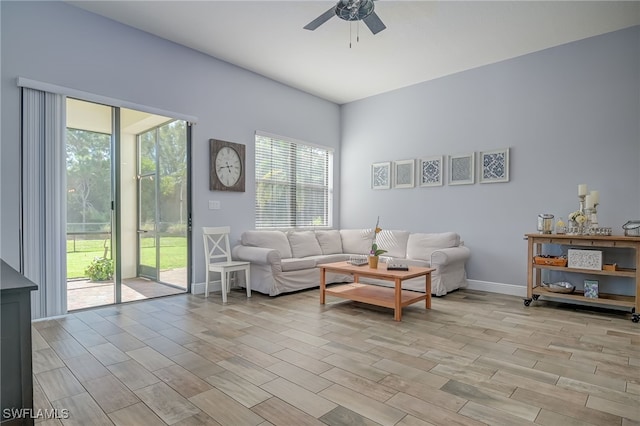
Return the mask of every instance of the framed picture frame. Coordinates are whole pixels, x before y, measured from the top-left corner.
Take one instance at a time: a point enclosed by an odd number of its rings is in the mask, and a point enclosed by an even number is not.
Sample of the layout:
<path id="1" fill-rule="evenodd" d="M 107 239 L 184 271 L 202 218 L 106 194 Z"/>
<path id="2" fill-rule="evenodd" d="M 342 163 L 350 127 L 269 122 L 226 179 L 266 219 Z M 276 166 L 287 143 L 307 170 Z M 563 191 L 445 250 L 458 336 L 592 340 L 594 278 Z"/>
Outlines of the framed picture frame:
<path id="1" fill-rule="evenodd" d="M 599 294 L 599 281 L 597 280 L 593 280 L 585 279 L 584 282 L 584 297 L 591 298 L 598 298 Z"/>
<path id="2" fill-rule="evenodd" d="M 509 148 L 495 150 L 480 152 L 480 163 L 479 183 L 490 183 L 509 182 Z"/>
<path id="3" fill-rule="evenodd" d="M 456 185 L 475 184 L 475 152 L 453 155 L 449 155 L 449 185 Z"/>
<path id="4" fill-rule="evenodd" d="M 443 186 L 443 156 L 432 156 L 419 159 L 419 168 L 418 172 L 419 178 L 419 186 L 424 187 Z"/>
<path id="5" fill-rule="evenodd" d="M 391 162 L 381 162 L 377 163 L 373 163 L 371 167 L 371 185 L 372 189 L 390 189 L 391 185 Z"/>
<path id="6" fill-rule="evenodd" d="M 402 160 L 394 162 L 394 188 L 413 188 L 415 184 L 414 182 L 415 172 L 415 160 L 411 159 L 412 160 Z"/>

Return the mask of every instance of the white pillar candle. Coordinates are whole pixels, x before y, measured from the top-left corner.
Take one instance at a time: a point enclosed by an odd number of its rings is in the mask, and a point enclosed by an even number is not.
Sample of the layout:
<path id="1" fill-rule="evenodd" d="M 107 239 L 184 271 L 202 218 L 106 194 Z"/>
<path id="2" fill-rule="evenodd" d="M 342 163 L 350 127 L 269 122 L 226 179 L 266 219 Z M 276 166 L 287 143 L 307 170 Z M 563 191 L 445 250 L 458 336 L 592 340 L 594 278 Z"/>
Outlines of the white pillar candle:
<path id="1" fill-rule="evenodd" d="M 586 208 L 590 209 L 594 207 L 594 205 L 593 200 L 591 195 L 586 195 L 585 200 L 586 204 Z"/>
<path id="2" fill-rule="evenodd" d="M 590 193 L 592 201 L 595 204 L 599 204 L 599 191 L 595 190 L 591 190 Z"/>
<path id="3" fill-rule="evenodd" d="M 587 185 L 585 184 L 579 184 L 578 187 L 578 194 L 579 196 L 583 196 L 587 195 Z"/>

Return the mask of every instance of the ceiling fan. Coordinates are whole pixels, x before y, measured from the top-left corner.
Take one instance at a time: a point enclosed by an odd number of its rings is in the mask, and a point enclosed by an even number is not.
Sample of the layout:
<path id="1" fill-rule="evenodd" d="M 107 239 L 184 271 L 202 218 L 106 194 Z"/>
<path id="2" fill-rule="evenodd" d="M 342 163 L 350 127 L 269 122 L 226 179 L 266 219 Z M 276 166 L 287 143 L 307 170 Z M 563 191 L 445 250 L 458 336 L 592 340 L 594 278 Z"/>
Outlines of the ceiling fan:
<path id="1" fill-rule="evenodd" d="M 349 21 L 363 21 L 374 35 L 387 28 L 374 11 L 374 0 L 339 0 L 336 5 L 306 25 L 304 29 L 313 31 L 323 24 L 335 15 L 344 20 Z"/>

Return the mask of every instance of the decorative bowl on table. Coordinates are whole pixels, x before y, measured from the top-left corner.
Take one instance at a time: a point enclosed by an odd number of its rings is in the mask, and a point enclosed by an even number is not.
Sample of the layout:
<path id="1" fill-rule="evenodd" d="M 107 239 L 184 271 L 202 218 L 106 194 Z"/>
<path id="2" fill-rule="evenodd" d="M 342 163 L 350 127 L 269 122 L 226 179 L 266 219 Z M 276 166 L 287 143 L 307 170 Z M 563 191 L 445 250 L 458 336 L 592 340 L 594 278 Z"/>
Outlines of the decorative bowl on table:
<path id="1" fill-rule="evenodd" d="M 575 286 L 568 282 L 564 282 L 548 283 L 543 282 L 540 286 L 548 291 L 558 293 L 573 293 L 575 290 Z"/>

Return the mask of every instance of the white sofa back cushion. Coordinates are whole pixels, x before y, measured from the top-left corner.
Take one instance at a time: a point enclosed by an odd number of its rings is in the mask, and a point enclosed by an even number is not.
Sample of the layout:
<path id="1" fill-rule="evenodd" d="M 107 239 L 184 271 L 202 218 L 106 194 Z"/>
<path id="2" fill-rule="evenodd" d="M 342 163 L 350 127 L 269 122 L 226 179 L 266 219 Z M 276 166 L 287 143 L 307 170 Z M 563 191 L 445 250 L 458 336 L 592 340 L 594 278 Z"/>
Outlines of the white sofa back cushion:
<path id="1" fill-rule="evenodd" d="M 460 238 L 458 234 L 453 232 L 446 232 L 444 233 L 414 233 L 409 235 L 407 246 L 407 257 L 410 259 L 416 259 L 430 261 L 433 251 L 444 248 L 456 247 L 460 245 Z"/>
<path id="2" fill-rule="evenodd" d="M 284 232 L 275 230 L 271 231 L 265 230 L 250 230 L 242 233 L 241 240 L 242 245 L 249 246 L 267 248 L 273 249 L 278 251 L 282 259 L 288 258 L 292 258 L 292 252 L 286 235 Z"/>
<path id="3" fill-rule="evenodd" d="M 383 249 L 388 251 L 383 255 L 385 256 L 397 258 L 406 258 L 408 240 L 410 235 L 410 231 L 386 230 L 382 230 L 377 236 L 376 241 L 379 249 Z"/>
<path id="4" fill-rule="evenodd" d="M 288 231 L 287 236 L 291 250 L 294 258 L 300 258 L 317 255 L 322 255 L 322 249 L 313 231 Z"/>
<path id="5" fill-rule="evenodd" d="M 342 241 L 339 230 L 316 230 L 315 235 L 318 242 L 324 255 L 333 254 L 338 254 L 343 253 Z"/>
<path id="6" fill-rule="evenodd" d="M 342 243 L 343 252 L 347 254 L 369 254 L 373 240 L 373 229 L 341 229 L 340 232 Z"/>

